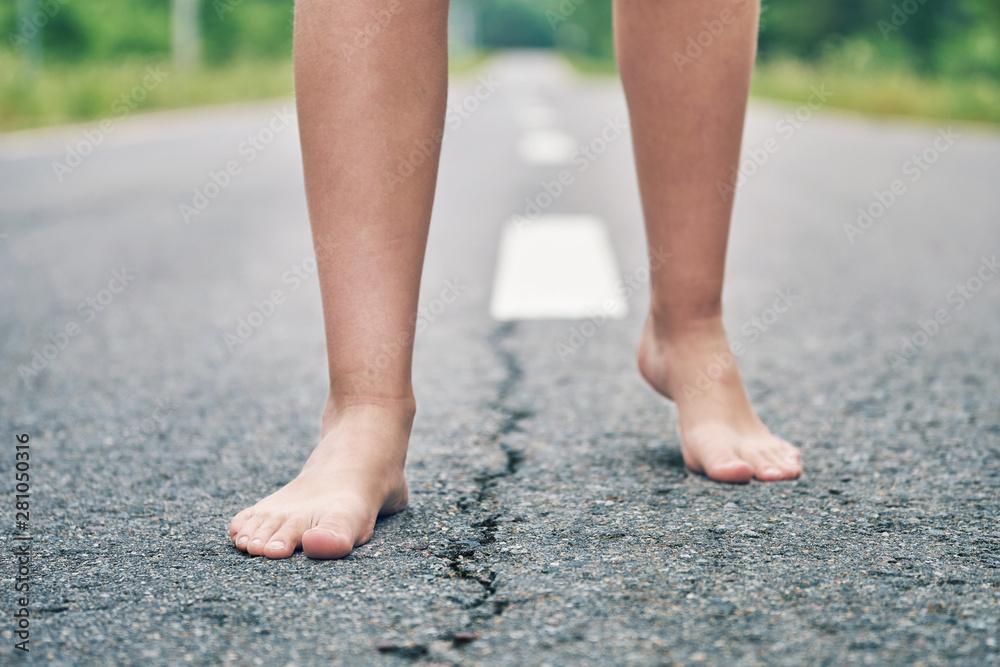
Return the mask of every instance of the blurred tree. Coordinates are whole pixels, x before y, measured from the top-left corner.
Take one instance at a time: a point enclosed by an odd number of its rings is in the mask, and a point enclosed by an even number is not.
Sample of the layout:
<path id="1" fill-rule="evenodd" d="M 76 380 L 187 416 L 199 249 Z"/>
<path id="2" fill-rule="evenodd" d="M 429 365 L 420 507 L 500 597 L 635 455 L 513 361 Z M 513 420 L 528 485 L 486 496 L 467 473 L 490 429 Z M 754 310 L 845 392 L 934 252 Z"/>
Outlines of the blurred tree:
<path id="1" fill-rule="evenodd" d="M 205 60 L 212 65 L 241 58 L 254 59 L 283 59 L 291 57 L 294 0 L 202 0 L 202 20 Z"/>
<path id="2" fill-rule="evenodd" d="M 25 71 L 30 71 L 40 66 L 42 60 L 43 26 L 36 25 L 35 17 L 40 11 L 37 0 L 17 0 L 17 24 L 20 29 L 18 34 L 12 44 L 22 56 L 22 65 Z"/>
<path id="3" fill-rule="evenodd" d="M 493 0 L 488 2 L 478 2 L 479 26 L 479 36 L 482 46 L 487 48 L 508 47 L 524 47 L 547 48 L 554 46 L 554 35 L 543 13 L 539 8 L 537 3 L 530 0 Z"/>
<path id="4" fill-rule="evenodd" d="M 171 6 L 172 20 L 171 30 L 172 34 L 172 48 L 175 65 L 179 69 L 189 69 L 197 65 L 201 61 L 200 50 L 200 23 L 199 8 L 200 0 L 172 0 Z"/>
<path id="5" fill-rule="evenodd" d="M 857 69 L 868 67 L 903 68 L 949 76 L 977 76 L 1000 77 L 1000 0 L 811 0 L 764 0 L 759 49 L 762 59 L 785 55 L 808 60 L 823 60 Z M 171 0 L 76 0 L 64 3 L 54 0 L 40 4 L 54 8 L 45 18 L 43 51 L 47 60 L 78 61 L 113 61 L 129 56 L 164 58 L 171 53 Z M 554 47 L 598 57 L 610 57 L 613 53 L 610 0 L 452 0 L 476 16 L 476 36 L 480 47 Z M 213 64 L 242 59 L 286 59 L 291 53 L 293 0 L 200 0 L 202 52 L 205 63 Z M 32 0 L 3 0 L 0 4 L 0 31 L 7 35 L 5 48 L 15 50 L 23 25 L 19 20 L 18 7 Z M 384 0 L 372 0 L 374 9 Z"/>
<path id="6" fill-rule="evenodd" d="M 1000 79 L 1000 2 L 996 0 L 958 0 L 956 10 L 944 18 L 935 39 L 932 63 L 933 69 L 948 76 L 984 75 Z"/>

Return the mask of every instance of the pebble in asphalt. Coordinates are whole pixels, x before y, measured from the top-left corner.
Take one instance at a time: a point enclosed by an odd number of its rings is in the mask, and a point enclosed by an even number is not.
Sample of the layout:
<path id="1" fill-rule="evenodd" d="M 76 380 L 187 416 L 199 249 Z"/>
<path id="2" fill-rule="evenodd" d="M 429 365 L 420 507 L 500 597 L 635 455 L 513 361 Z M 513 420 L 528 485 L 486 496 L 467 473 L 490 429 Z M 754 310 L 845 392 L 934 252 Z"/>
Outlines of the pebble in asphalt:
<path id="1" fill-rule="evenodd" d="M 311 447 L 325 390 L 322 331 L 293 128 L 284 133 L 187 224 L 179 209 L 283 104 L 141 118 L 124 127 L 61 183 L 50 169 L 79 129 L 6 138 L 0 144 L 3 221 L 0 260 L 1 433 L 10 441 L 0 469 L 12 481 L 14 433 L 31 434 L 32 653 L 16 656 L 10 615 L 0 629 L 0 659 L 55 664 L 226 662 L 245 664 L 356 662 L 363 664 L 996 664 L 1000 608 L 1000 367 L 1000 286 L 979 268 L 1000 249 L 994 181 L 1000 170 L 1000 136 L 992 129 L 954 125 L 959 138 L 915 179 L 907 170 L 949 124 L 876 120 L 821 109 L 789 126 L 795 108 L 756 102 L 748 118 L 745 154 L 773 139 L 780 148 L 755 168 L 746 163 L 735 218 L 726 299 L 727 319 L 752 396 L 766 422 L 802 447 L 807 471 L 799 481 L 725 486 L 685 472 L 679 453 L 675 413 L 640 383 L 631 360 L 646 301 L 640 217 L 627 140 L 611 143 L 545 212 L 597 215 L 608 227 L 629 294 L 630 316 L 585 329 L 570 321 L 493 322 L 486 314 L 499 227 L 559 173 L 552 165 L 522 165 L 515 154 L 521 105 L 584 143 L 625 108 L 617 83 L 569 79 L 554 65 L 511 57 L 492 64 L 502 85 L 448 133 L 422 296 L 427 325 L 419 337 L 415 373 L 420 406 L 407 468 L 414 499 L 405 513 L 380 521 L 373 540 L 343 561 L 264 561 L 236 552 L 225 535 L 230 516 L 293 477 Z M 71 321 L 81 329 L 44 369 L 23 379 L 17 370 Z M 232 350 L 224 337 L 277 289 L 284 299 Z M 845 229 L 897 180 L 906 191 L 853 239 Z M 124 267 L 136 276 L 89 320 L 84 306 Z M 787 313 L 767 312 L 779 289 L 798 297 Z M 5 610 L 14 608 L 12 559 L 5 557 Z M 457 81 L 452 104 L 470 100 L 476 81 Z M 949 319 L 922 338 L 916 333 L 941 309 Z M 905 363 L 891 365 L 886 354 L 905 349 L 904 335 L 914 347 Z M 7 538 L 15 536 L 12 501 L 0 511 Z M 449 281 L 460 294 L 444 307 L 433 306 Z M 567 357 L 556 345 L 583 340 Z"/>

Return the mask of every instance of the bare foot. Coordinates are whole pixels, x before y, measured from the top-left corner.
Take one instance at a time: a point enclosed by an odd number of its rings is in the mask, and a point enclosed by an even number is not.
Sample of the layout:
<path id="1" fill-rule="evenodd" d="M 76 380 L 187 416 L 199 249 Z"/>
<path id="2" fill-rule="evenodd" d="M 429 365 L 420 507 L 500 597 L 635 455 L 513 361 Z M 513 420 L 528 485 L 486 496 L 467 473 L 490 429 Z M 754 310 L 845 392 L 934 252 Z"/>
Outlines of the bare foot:
<path id="1" fill-rule="evenodd" d="M 412 403 L 353 405 L 338 411 L 329 406 L 324 413 L 322 438 L 297 477 L 282 488 L 234 517 L 230 525 L 230 537 L 239 550 L 272 558 L 288 558 L 300 545 L 308 557 L 327 559 L 344 557 L 371 538 L 377 516 L 400 512 L 407 505 L 408 491 L 404 475 L 405 458 L 414 411 Z"/>
<path id="2" fill-rule="evenodd" d="M 652 317 L 647 322 L 638 351 L 638 365 L 643 376 L 655 390 L 677 404 L 684 460 L 688 467 L 713 479 L 726 482 L 747 482 L 754 478 L 767 481 L 797 478 L 801 473 L 801 459 L 795 447 L 772 434 L 756 415 L 748 399 L 720 319 L 714 319 L 696 323 L 682 333 L 667 335 L 659 333 Z"/>

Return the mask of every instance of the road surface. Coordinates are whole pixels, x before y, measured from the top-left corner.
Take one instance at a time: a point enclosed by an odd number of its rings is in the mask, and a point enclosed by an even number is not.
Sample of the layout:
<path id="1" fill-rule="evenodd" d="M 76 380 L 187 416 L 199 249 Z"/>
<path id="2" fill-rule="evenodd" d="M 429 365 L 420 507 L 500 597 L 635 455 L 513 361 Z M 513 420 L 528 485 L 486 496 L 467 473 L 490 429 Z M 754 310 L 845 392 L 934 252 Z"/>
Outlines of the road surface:
<path id="1" fill-rule="evenodd" d="M 314 445 L 326 384 L 321 318 L 291 101 L 143 116 L 124 121 L 0 137 L 0 387 L 4 612 L 0 657 L 47 664 L 314 663 L 405 664 L 995 664 L 1000 662 L 1000 268 L 999 133 L 990 127 L 865 117 L 826 109 L 832 91 L 819 82 L 810 108 L 755 101 L 748 117 L 725 294 L 726 322 L 754 403 L 773 430 L 803 447 L 805 475 L 794 482 L 729 486 L 684 471 L 673 408 L 644 387 L 632 360 L 649 295 L 640 211 L 621 87 L 615 80 L 576 78 L 558 61 L 532 54 L 508 54 L 454 83 L 422 293 L 414 379 L 420 408 L 407 465 L 413 500 L 406 512 L 379 522 L 373 540 L 342 561 L 267 561 L 237 552 L 226 535 L 230 516 L 290 480 Z M 507 261 L 543 276 L 581 270 L 561 246 L 586 247 L 596 286 L 573 295 L 576 312 L 553 312 L 563 286 L 530 294 L 497 271 L 500 240 L 508 235 Z M 30 655 L 16 650 L 16 550 L 30 544 Z M 15 435 L 30 434 L 30 521 L 15 524 Z M 604 313 L 586 301 L 609 286 L 618 300 Z M 398 168 L 420 168 L 419 147 Z M 537 264 L 549 254 L 558 272 Z"/>

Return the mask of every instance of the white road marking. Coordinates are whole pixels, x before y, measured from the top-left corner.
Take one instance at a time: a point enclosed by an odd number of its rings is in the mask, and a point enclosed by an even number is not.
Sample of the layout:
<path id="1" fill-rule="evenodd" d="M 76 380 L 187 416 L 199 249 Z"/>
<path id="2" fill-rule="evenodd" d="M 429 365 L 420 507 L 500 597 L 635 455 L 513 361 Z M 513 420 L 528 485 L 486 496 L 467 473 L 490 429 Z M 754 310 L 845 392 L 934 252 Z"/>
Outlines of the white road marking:
<path id="1" fill-rule="evenodd" d="M 627 317 L 628 307 L 623 295 L 616 288 L 621 278 L 608 234 L 602 222 L 592 216 L 550 215 L 518 228 L 514 221 L 508 222 L 502 230 L 490 309 L 491 316 L 497 320 L 556 319 L 585 319 L 600 311 L 613 320 Z"/>
<path id="2" fill-rule="evenodd" d="M 516 109 L 516 118 L 520 126 L 531 129 L 554 125 L 559 116 L 554 109 L 543 104 L 527 104 Z"/>
<path id="3" fill-rule="evenodd" d="M 571 156 L 578 148 L 577 143 L 573 137 L 563 132 L 545 129 L 536 129 L 524 133 L 517 144 L 517 153 L 524 162 L 534 165 L 560 165 L 567 164 Z"/>

